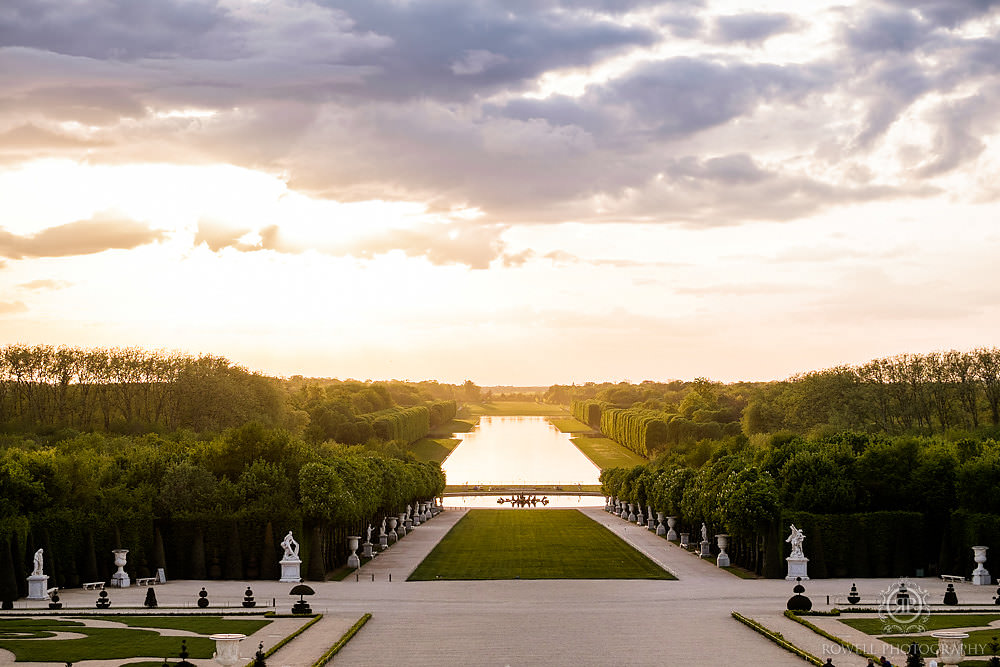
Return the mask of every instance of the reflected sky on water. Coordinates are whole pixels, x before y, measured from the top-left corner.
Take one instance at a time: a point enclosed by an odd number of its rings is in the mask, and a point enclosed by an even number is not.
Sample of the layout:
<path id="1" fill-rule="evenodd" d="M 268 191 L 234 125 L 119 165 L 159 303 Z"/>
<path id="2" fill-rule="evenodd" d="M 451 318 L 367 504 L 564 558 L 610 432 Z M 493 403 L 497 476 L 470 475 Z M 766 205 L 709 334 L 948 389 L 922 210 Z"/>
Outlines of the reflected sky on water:
<path id="1" fill-rule="evenodd" d="M 545 417 L 525 416 L 483 416 L 474 430 L 464 434 L 454 434 L 462 441 L 442 465 L 449 484 L 495 485 L 530 485 L 534 484 L 553 485 L 597 484 L 600 470 L 570 442 L 570 434 L 561 433 Z"/>

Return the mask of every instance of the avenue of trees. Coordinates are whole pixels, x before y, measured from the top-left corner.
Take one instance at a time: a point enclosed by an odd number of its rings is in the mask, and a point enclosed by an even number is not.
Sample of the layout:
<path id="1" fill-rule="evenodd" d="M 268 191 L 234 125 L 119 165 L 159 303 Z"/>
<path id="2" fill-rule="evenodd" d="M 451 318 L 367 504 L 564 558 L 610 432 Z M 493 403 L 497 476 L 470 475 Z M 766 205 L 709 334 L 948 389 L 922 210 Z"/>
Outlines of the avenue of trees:
<path id="1" fill-rule="evenodd" d="M 897 576 L 916 572 L 966 574 L 972 570 L 971 544 L 1000 545 L 1000 381 L 1000 351 L 992 348 L 893 357 L 796 376 L 786 381 L 752 384 L 676 383 L 677 395 L 669 385 L 585 386 L 573 406 L 574 415 L 623 445 L 652 459 L 647 465 L 602 472 L 604 493 L 678 517 L 681 527 L 699 541 L 702 521 L 715 533 L 732 535 L 732 561 L 767 576 L 784 576 L 785 539 L 791 522 L 806 531 L 811 576 Z M 690 431 L 675 438 L 662 428 L 678 421 L 679 414 L 690 424 L 719 424 L 723 432 Z M 738 431 L 712 409 L 723 395 L 728 406 L 741 396 Z M 695 400 L 707 405 L 708 413 L 681 409 Z M 619 397 L 640 399 L 631 405 L 610 402 L 617 390 Z M 658 400 L 663 409 L 650 409 Z"/>
<path id="2" fill-rule="evenodd" d="M 347 561 L 346 536 L 361 534 L 364 528 L 443 492 L 445 480 L 439 464 L 418 462 L 406 447 L 454 417 L 461 388 L 433 383 L 385 383 L 271 378 L 252 373 L 221 358 L 172 355 L 133 349 L 91 350 L 18 345 L 0 348 L 0 600 L 11 600 L 24 594 L 32 552 L 43 547 L 51 586 L 74 586 L 87 581 L 107 580 L 114 570 L 110 551 L 118 547 L 130 549 L 128 570 L 135 576 L 150 576 L 162 566 L 172 578 L 275 578 L 281 537 L 291 529 L 302 544 L 305 576 L 316 580 Z"/>

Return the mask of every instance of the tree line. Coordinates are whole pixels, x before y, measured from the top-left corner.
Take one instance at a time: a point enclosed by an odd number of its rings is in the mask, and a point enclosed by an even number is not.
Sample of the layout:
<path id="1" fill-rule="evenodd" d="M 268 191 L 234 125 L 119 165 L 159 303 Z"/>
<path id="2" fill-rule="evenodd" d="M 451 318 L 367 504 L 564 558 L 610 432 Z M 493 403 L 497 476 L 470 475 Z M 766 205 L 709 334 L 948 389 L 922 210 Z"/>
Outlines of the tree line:
<path id="1" fill-rule="evenodd" d="M 109 553 L 116 547 L 128 548 L 132 576 L 150 576 L 161 566 L 174 578 L 275 578 L 281 551 L 274 540 L 292 529 L 300 540 L 309 578 L 322 579 L 326 573 L 347 561 L 346 536 L 405 510 L 407 505 L 433 498 L 443 492 L 445 480 L 439 465 L 409 461 L 374 453 L 367 448 L 326 443 L 316 446 L 285 430 L 251 423 L 208 438 L 186 430 L 170 434 L 118 435 L 94 432 L 44 444 L 28 436 L 3 436 L 0 457 L 0 599 L 11 600 L 25 593 L 26 569 L 36 548 L 44 548 L 50 585 L 74 586 L 87 581 L 107 580 L 114 570 Z"/>
<path id="2" fill-rule="evenodd" d="M 783 539 L 789 522 L 813 530 L 809 553 L 816 576 L 912 576 L 917 567 L 931 573 L 964 573 L 972 566 L 969 545 L 1000 537 L 1000 443 L 991 438 L 948 439 L 944 437 L 843 432 L 811 438 L 791 434 L 739 435 L 666 453 L 645 465 L 604 470 L 601 475 L 603 493 L 680 518 L 681 525 L 700 540 L 700 523 L 706 523 L 712 535 L 725 532 L 733 537 L 731 556 L 736 563 L 767 576 L 783 576 L 783 558 L 788 555 Z M 711 450 L 703 458 L 698 452 L 705 446 Z"/>

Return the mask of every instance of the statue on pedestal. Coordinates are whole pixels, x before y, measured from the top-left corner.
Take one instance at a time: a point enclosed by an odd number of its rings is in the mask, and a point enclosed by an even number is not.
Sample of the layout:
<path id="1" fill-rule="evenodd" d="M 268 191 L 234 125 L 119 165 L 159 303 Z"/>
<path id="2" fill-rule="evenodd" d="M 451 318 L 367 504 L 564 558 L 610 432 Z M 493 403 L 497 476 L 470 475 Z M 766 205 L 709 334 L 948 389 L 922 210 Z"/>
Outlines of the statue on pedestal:
<path id="1" fill-rule="evenodd" d="M 299 544 L 293 537 L 292 531 L 289 531 L 280 544 L 284 550 L 284 554 L 282 560 L 287 561 L 295 561 L 299 560 Z"/>
<path id="2" fill-rule="evenodd" d="M 33 559 L 33 567 L 32 576 L 39 576 L 43 575 L 43 549 L 39 548 L 35 553 Z"/>
<path id="3" fill-rule="evenodd" d="M 790 543 L 792 547 L 790 558 L 804 558 L 804 555 L 802 547 L 805 537 L 804 533 L 801 529 L 797 529 L 794 524 L 790 524 L 791 533 L 785 541 Z"/>

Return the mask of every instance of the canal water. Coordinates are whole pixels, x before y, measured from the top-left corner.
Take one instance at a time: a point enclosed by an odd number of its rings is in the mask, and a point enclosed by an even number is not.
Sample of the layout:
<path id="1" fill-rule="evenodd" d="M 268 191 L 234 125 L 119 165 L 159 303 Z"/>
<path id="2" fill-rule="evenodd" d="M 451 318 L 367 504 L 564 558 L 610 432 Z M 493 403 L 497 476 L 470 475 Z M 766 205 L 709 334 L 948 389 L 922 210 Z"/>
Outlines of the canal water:
<path id="1" fill-rule="evenodd" d="M 476 485 L 486 487 L 498 485 L 530 487 L 536 485 L 562 486 L 568 492 L 579 485 L 598 484 L 600 470 L 576 448 L 570 440 L 570 434 L 562 433 L 544 417 L 532 416 L 483 416 L 477 426 L 469 433 L 453 435 L 462 441 L 442 465 L 450 484 Z M 549 496 L 549 507 L 567 507 L 603 505 L 602 498 L 591 496 Z M 464 497 L 448 497 L 445 504 L 463 507 L 499 507 L 496 496 Z"/>

